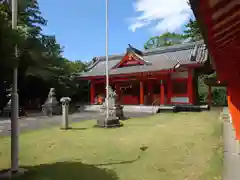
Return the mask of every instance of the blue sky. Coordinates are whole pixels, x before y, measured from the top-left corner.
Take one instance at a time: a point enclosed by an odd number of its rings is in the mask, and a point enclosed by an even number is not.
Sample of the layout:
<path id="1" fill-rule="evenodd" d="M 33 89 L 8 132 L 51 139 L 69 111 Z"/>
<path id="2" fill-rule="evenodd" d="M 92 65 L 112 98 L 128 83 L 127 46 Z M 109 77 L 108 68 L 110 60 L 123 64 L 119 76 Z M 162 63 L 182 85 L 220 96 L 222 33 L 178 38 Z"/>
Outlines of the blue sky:
<path id="1" fill-rule="evenodd" d="M 70 60 L 80 60 L 89 61 L 95 56 L 100 56 L 105 55 L 105 0 L 90 0 L 86 1 L 80 0 L 73 0 L 69 1 L 63 0 L 39 0 L 40 9 L 44 18 L 48 20 L 48 25 L 43 28 L 44 33 L 50 35 L 54 34 L 61 45 L 64 46 L 64 56 Z M 158 35 L 166 31 L 179 31 L 183 25 L 189 18 L 191 15 L 191 11 L 183 0 L 155 0 L 109 0 L 109 54 L 116 54 L 125 52 L 128 44 L 130 44 L 137 48 L 142 49 L 144 44 L 151 35 Z"/>

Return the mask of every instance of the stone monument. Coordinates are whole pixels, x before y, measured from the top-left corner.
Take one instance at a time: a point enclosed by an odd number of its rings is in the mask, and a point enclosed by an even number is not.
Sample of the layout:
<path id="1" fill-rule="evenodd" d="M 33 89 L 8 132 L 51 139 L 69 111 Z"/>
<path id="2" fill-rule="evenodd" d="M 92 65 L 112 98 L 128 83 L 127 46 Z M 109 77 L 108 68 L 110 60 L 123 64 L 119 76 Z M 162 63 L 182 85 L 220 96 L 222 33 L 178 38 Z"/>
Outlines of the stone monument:
<path id="1" fill-rule="evenodd" d="M 48 97 L 44 104 L 42 106 L 42 110 L 44 114 L 44 115 L 48 116 L 52 116 L 54 114 L 61 114 L 61 107 L 55 96 L 55 89 L 53 88 L 51 88 L 49 92 Z"/>
<path id="2" fill-rule="evenodd" d="M 104 119 L 101 119 L 97 121 L 97 126 L 102 127 L 119 127 L 120 125 L 120 124 L 119 120 L 124 119 L 123 110 L 123 106 L 116 102 L 117 96 L 116 92 L 112 90 L 111 86 L 109 86 L 109 98 L 107 99 L 105 99 L 105 101 L 101 107 L 101 108 L 103 111 L 105 116 Z M 109 107 L 108 115 L 108 119 L 107 116 L 106 105 L 106 101 L 108 101 L 108 109 Z"/>
<path id="3" fill-rule="evenodd" d="M 9 94 L 6 96 L 10 99 L 9 100 L 7 104 L 3 109 L 1 113 L 2 116 L 6 116 L 11 117 L 12 108 L 12 104 L 11 93 L 10 91 Z M 24 108 L 20 107 L 19 108 L 19 116 L 27 116 L 27 114 L 24 110 Z"/>

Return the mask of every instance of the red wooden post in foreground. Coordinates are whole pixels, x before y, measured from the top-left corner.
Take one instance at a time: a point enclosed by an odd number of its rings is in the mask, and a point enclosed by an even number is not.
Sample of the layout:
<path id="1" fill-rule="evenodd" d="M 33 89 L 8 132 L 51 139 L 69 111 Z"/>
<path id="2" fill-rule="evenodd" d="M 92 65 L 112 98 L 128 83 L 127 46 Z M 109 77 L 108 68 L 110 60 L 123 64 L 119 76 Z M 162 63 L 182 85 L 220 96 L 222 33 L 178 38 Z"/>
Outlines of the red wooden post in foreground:
<path id="1" fill-rule="evenodd" d="M 168 85 L 167 92 L 168 90 L 167 94 L 168 92 L 167 98 L 168 96 L 168 102 L 166 103 L 171 104 L 172 90 L 172 86 L 171 75 L 169 74 L 167 85 Z"/>
<path id="2" fill-rule="evenodd" d="M 91 81 L 90 92 L 90 100 L 91 104 L 94 104 L 95 98 L 95 89 L 93 81 Z"/>
<path id="3" fill-rule="evenodd" d="M 140 105 L 144 105 L 144 85 L 143 81 L 140 81 Z"/>
<path id="4" fill-rule="evenodd" d="M 192 104 L 193 104 L 193 76 L 192 72 L 193 72 L 191 68 L 188 70 L 188 80 L 187 87 L 188 91 L 189 103 Z"/>
<path id="5" fill-rule="evenodd" d="M 240 140 L 240 119 L 239 121 L 240 115 L 240 94 L 239 96 L 240 86 L 237 84 L 230 84 L 232 85 L 228 85 L 228 105 L 232 118 L 233 126 L 235 129 L 236 135 L 236 139 L 239 140 Z"/>

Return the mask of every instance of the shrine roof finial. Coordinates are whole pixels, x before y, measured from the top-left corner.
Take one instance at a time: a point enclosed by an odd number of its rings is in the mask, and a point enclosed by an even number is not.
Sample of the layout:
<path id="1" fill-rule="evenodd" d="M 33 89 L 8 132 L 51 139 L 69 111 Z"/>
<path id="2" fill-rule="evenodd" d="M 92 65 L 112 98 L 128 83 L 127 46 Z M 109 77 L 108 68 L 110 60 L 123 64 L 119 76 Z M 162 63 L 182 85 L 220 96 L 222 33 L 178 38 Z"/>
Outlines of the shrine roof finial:
<path id="1" fill-rule="evenodd" d="M 143 52 L 133 47 L 132 45 L 128 44 L 129 47 L 127 48 L 127 52 L 133 52 L 141 56 L 143 56 Z"/>

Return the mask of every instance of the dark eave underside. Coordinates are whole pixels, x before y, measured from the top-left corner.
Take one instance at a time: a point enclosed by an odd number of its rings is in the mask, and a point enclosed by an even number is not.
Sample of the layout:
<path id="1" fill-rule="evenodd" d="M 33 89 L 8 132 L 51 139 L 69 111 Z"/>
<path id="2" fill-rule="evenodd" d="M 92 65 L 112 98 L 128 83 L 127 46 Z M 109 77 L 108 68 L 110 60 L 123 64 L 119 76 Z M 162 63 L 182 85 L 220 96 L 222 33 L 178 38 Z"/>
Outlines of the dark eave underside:
<path id="1" fill-rule="evenodd" d="M 190 3 L 201 30 L 204 37 L 204 40 L 209 50 L 210 55 L 213 60 L 213 66 L 215 66 L 219 76 L 223 80 L 232 79 L 232 77 L 237 76 L 232 73 L 239 71 L 240 63 L 239 59 L 240 59 L 239 55 L 240 43 L 240 0 L 194 0 L 190 0 Z"/>

